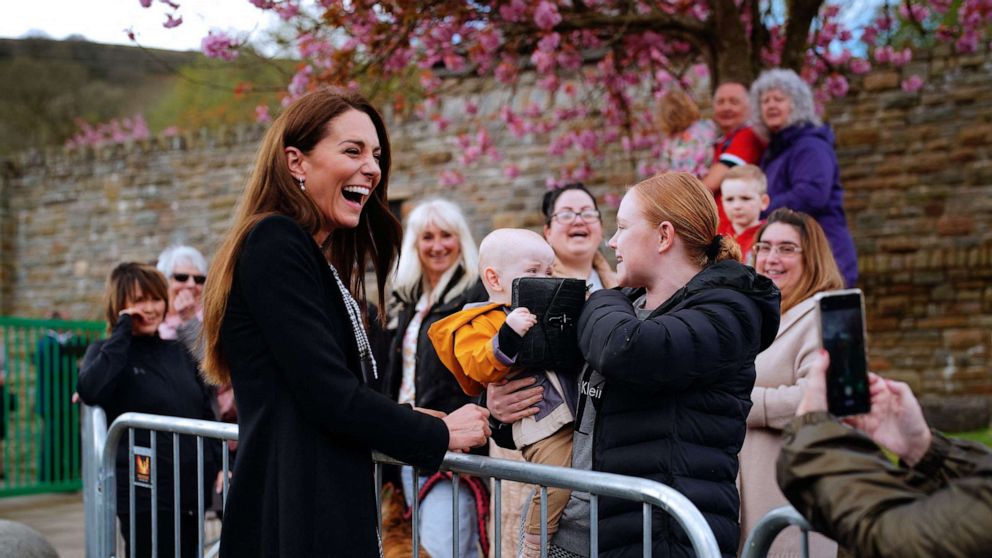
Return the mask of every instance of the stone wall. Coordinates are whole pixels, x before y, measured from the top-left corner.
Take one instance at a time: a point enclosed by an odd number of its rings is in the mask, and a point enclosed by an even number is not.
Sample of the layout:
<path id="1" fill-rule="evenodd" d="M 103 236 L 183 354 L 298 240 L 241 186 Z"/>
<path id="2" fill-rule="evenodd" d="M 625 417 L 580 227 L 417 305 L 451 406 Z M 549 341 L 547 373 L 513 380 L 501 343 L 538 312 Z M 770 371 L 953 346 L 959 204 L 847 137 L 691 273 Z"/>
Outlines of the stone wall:
<path id="1" fill-rule="evenodd" d="M 922 56 L 902 71 L 882 70 L 853 81 L 849 97 L 828 107 L 829 119 L 836 129 L 849 218 L 860 256 L 861 286 L 867 293 L 872 367 L 911 382 L 914 388 L 942 394 L 992 394 L 992 225 L 992 55 L 953 57 L 943 52 L 930 61 Z M 152 261 L 165 245 L 183 241 L 210 253 L 226 225 L 249 170 L 262 129 L 247 127 L 103 149 L 96 152 L 25 154 L 0 166 L 0 315 L 41 316 L 59 307 L 75 318 L 97 318 L 104 279 L 114 263 L 125 259 Z M 494 139 L 522 171 L 516 179 L 504 178 L 500 165 L 489 161 L 465 170 L 467 184 L 451 189 L 438 185 L 439 171 L 458 166 L 454 144 L 421 119 L 390 117 L 395 157 L 391 197 L 411 200 L 439 194 L 463 205 L 478 241 L 490 228 L 506 226 L 539 227 L 542 223 L 538 209 L 550 163 L 542 139 L 515 140 L 508 135 Z M 617 153 L 601 168 L 592 188 L 601 201 L 637 180 L 636 163 Z M 925 87 L 918 93 L 904 93 L 898 85 L 903 76 L 921 72 L 930 76 Z M 505 93 L 465 92 L 486 110 L 505 102 Z M 454 132 L 462 126 L 462 99 L 453 98 L 444 107 Z M 606 206 L 605 230 L 614 230 L 614 211 Z"/>

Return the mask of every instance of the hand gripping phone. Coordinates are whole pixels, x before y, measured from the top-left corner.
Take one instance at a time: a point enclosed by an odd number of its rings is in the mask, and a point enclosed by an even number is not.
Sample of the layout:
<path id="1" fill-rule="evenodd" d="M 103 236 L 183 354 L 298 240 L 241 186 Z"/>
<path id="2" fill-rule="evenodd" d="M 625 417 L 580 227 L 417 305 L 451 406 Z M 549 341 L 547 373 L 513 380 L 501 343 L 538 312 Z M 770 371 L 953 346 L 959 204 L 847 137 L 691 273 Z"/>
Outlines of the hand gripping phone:
<path id="1" fill-rule="evenodd" d="M 817 303 L 818 322 L 822 347 L 830 354 L 830 364 L 826 376 L 828 411 L 835 416 L 844 416 L 868 413 L 870 409 L 870 396 L 868 387 L 865 312 L 862 292 L 857 288 L 819 293 L 813 298 Z"/>

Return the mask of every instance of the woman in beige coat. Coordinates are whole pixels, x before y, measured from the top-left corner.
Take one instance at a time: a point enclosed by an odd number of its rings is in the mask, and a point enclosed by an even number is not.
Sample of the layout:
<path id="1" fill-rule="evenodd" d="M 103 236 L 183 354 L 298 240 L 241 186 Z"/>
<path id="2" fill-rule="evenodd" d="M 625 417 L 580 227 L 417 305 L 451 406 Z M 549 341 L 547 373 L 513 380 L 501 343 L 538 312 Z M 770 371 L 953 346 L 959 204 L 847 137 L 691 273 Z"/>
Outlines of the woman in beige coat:
<path id="1" fill-rule="evenodd" d="M 740 475 L 742 543 L 760 519 L 770 510 L 788 503 L 775 482 L 775 463 L 782 445 L 781 431 L 793 417 L 801 399 L 806 377 L 813 364 L 820 345 L 813 296 L 820 292 L 843 288 L 844 283 L 822 229 L 809 215 L 783 208 L 772 213 L 758 235 L 753 249 L 756 270 L 771 279 L 782 292 L 782 316 L 777 336 L 771 346 L 757 356 L 755 362 L 757 377 L 752 393 L 753 406 L 747 420 L 748 430 L 740 456 Z M 798 528 L 789 528 L 778 537 L 769 554 L 773 557 L 801 557 L 800 536 Z M 816 558 L 836 556 L 836 543 L 815 534 L 810 540 L 810 556 Z"/>

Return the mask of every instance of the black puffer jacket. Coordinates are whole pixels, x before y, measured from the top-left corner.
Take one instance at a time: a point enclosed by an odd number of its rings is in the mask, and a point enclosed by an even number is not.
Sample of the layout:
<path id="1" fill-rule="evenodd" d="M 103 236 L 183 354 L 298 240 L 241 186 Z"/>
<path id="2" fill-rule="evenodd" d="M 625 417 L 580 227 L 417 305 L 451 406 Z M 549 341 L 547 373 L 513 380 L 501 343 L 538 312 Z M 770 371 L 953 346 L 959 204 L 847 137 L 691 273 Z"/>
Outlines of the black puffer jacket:
<path id="1" fill-rule="evenodd" d="M 593 444 L 593 469 L 645 478 L 672 486 L 690 499 L 706 517 L 724 556 L 736 555 L 739 535 L 739 496 L 735 481 L 755 376 L 754 357 L 773 341 L 779 324 L 780 294 L 771 281 L 737 262 L 723 261 L 705 268 L 644 320 L 637 319 L 632 302 L 643 291 L 627 295 L 615 290 L 595 292 L 587 303 L 578 323 L 580 347 L 589 365 L 607 378 L 602 395 L 598 401 Z M 641 556 L 642 513 L 640 504 L 602 497 L 600 508 L 600 550 L 603 556 Z M 694 555 L 687 536 L 671 516 L 656 509 L 653 520 L 654 557 Z"/>
<path id="2" fill-rule="evenodd" d="M 417 359 L 415 381 L 415 406 L 449 413 L 474 400 L 463 392 L 455 378 L 440 361 L 427 333 L 432 324 L 462 309 L 466 303 L 486 301 L 489 297 L 480 281 L 446 302 L 436 303 L 422 320 L 417 345 Z M 398 316 L 396 328 L 390 331 L 392 338 L 390 346 L 388 368 L 382 378 L 381 391 L 395 401 L 398 397 L 403 374 L 402 351 L 403 336 L 414 315 L 416 305 L 421 294 L 418 289 L 408 300 L 399 295 L 395 295 L 394 303 L 399 307 L 394 309 Z M 447 296 L 447 289 L 458 282 L 463 273 L 460 268 L 451 278 L 445 291 L 438 299 L 444 301 Z"/>

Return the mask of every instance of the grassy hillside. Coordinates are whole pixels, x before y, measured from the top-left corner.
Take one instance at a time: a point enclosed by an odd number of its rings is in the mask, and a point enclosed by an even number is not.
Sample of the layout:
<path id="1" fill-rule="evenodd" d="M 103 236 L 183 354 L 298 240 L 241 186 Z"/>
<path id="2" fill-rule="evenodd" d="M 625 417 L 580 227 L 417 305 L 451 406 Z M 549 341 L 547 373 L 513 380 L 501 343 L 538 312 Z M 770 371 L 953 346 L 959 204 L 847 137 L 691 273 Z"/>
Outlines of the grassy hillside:
<path id="1" fill-rule="evenodd" d="M 75 119 L 81 118 L 91 123 L 104 122 L 114 118 L 144 114 L 153 134 L 168 126 L 192 129 L 213 124 L 253 120 L 255 106 L 264 103 L 274 107 L 295 66 L 292 61 L 273 62 L 249 55 L 242 56 L 234 64 L 210 60 L 194 51 L 180 52 L 114 45 L 106 45 L 75 40 L 57 41 L 42 39 L 0 40 L 0 156 L 28 149 L 62 144 L 78 130 Z"/>

